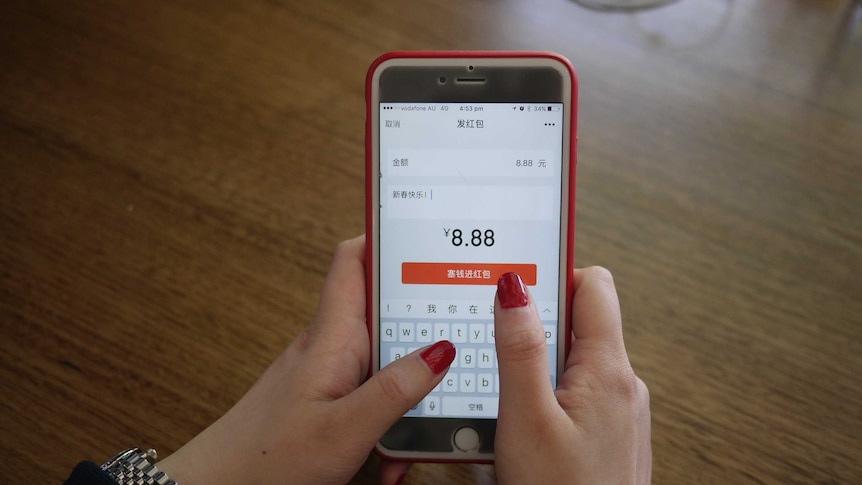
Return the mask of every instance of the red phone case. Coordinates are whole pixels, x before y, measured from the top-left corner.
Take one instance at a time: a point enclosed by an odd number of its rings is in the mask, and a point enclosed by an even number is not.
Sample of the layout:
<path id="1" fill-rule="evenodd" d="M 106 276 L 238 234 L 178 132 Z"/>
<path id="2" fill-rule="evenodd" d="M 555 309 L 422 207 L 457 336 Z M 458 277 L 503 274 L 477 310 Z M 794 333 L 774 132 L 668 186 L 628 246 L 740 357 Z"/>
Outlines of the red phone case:
<path id="1" fill-rule="evenodd" d="M 569 145 L 570 157 L 568 215 L 569 219 L 566 249 L 566 256 L 570 270 L 566 274 L 566 299 L 565 326 L 566 336 L 564 353 L 567 357 L 571 346 L 571 302 L 573 290 L 573 262 L 575 219 L 576 180 L 577 112 L 577 78 L 573 67 L 568 59 L 557 53 L 544 51 L 394 51 L 382 55 L 373 61 L 368 70 L 366 77 L 366 107 L 365 140 L 366 173 L 365 180 L 366 202 L 366 239 L 373 230 L 372 221 L 372 183 L 377 180 L 373 165 L 372 124 L 372 81 L 374 73 L 380 64 L 390 59 L 403 58 L 552 58 L 563 64 L 569 72 L 571 80 L 571 98 Z M 373 338 L 371 309 L 373 301 L 377 296 L 372 290 L 373 245 L 369 242 L 366 246 L 366 310 L 369 339 Z M 494 463 L 487 460 L 447 460 L 429 459 L 415 460 L 387 456 L 375 448 L 380 455 L 387 459 L 401 461 L 480 463 Z M 369 378 L 373 372 L 369 365 Z"/>

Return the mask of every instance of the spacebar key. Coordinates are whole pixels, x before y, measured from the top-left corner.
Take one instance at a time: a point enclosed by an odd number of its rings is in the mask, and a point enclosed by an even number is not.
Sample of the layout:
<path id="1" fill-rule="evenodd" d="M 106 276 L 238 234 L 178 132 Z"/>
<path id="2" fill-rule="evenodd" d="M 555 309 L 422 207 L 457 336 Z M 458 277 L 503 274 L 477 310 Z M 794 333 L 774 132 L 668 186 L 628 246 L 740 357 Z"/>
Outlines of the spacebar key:
<path id="1" fill-rule="evenodd" d="M 463 416 L 493 418 L 497 416 L 499 397 L 469 397 L 445 396 L 442 399 L 441 415 L 446 416 Z"/>

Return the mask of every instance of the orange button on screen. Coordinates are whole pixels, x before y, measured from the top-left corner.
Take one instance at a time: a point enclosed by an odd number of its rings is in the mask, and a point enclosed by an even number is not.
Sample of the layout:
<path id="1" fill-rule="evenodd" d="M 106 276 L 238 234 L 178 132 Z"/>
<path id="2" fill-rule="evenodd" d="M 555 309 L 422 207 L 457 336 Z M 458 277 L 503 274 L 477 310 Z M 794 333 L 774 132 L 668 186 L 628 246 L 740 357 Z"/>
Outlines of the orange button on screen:
<path id="1" fill-rule="evenodd" d="M 417 262 L 403 262 L 402 267 L 402 284 L 439 284 L 462 285 L 496 285 L 498 278 L 503 274 L 509 272 L 515 272 L 519 274 L 526 285 L 534 286 L 536 282 L 537 268 L 536 264 L 507 264 L 485 263 L 439 263 Z"/>

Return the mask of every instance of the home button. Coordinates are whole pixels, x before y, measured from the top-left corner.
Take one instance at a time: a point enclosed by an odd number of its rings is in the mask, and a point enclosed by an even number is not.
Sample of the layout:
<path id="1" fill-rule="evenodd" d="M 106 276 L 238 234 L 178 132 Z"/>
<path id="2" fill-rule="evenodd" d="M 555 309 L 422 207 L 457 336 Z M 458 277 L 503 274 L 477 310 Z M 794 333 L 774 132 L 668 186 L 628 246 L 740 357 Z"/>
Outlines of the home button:
<path id="1" fill-rule="evenodd" d="M 472 452 L 478 449 L 480 441 L 478 432 L 473 427 L 462 427 L 455 432 L 453 439 L 455 447 L 460 451 L 465 452 Z"/>

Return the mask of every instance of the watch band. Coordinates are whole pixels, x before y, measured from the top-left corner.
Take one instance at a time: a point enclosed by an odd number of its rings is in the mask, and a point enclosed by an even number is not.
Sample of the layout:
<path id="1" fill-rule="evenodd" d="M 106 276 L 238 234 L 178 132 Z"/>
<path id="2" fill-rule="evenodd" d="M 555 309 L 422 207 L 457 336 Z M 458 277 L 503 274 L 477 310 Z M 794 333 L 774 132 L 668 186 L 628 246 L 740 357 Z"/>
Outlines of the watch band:
<path id="1" fill-rule="evenodd" d="M 130 448 L 118 454 L 110 460 L 101 465 L 101 469 L 110 475 L 120 485 L 178 485 L 175 481 L 171 479 L 154 465 L 157 455 L 154 449 L 143 451 L 138 448 Z"/>

